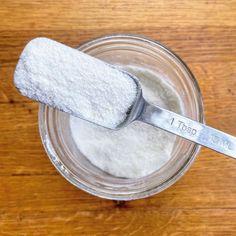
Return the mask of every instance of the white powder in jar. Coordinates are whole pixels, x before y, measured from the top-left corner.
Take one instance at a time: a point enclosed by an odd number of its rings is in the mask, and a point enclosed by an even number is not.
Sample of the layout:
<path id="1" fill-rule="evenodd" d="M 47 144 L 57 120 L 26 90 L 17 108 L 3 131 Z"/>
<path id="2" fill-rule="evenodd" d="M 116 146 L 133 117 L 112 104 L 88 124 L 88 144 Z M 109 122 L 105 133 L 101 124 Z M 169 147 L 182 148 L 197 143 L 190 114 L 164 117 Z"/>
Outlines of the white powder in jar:
<path id="1" fill-rule="evenodd" d="M 134 81 L 125 73 L 112 67 L 104 62 L 52 40 L 44 38 L 37 38 L 28 43 L 21 55 L 15 71 L 14 78 L 15 85 L 23 95 L 69 113 L 83 118 L 95 123 L 111 128 L 115 127 L 124 121 L 136 98 L 137 92 L 137 87 Z M 78 148 L 88 159 L 93 164 L 103 170 L 115 176 L 130 178 L 137 178 L 147 175 L 160 168 L 170 159 L 172 150 L 175 142 L 175 136 L 146 124 L 136 121 L 128 126 L 117 131 L 110 130 L 71 116 L 70 120 L 70 124 L 72 136 Z M 140 68 L 129 67 L 125 69 L 137 76 L 140 80 L 143 91 L 144 97 L 147 101 L 173 111 L 181 113 L 181 103 L 178 95 L 174 92 L 173 88 L 162 79 L 151 72 Z"/>
<path id="2" fill-rule="evenodd" d="M 112 175 L 119 177 L 132 178 L 137 178 L 145 176 L 161 168 L 170 159 L 176 138 L 174 135 L 144 123 L 136 121 L 125 127 L 117 131 L 106 129 L 72 116 L 70 118 L 70 126 L 73 139 L 78 148 L 92 164 Z M 123 68 L 126 70 L 135 75 L 139 78 L 143 92 L 144 97 L 147 101 L 173 111 L 182 114 L 181 101 L 178 95 L 172 87 L 161 77 L 149 70 L 130 66 Z"/>
<path id="3" fill-rule="evenodd" d="M 46 38 L 37 38 L 30 41 L 23 50 L 16 68 L 14 76 L 14 82 L 16 86 L 23 95 L 63 111 L 85 119 L 95 123 L 106 127 L 113 128 L 122 123 L 126 118 L 130 108 L 133 104 L 137 94 L 137 87 L 135 82 L 131 79 L 129 75 L 112 67 L 104 62 L 79 51 L 57 42 Z"/>

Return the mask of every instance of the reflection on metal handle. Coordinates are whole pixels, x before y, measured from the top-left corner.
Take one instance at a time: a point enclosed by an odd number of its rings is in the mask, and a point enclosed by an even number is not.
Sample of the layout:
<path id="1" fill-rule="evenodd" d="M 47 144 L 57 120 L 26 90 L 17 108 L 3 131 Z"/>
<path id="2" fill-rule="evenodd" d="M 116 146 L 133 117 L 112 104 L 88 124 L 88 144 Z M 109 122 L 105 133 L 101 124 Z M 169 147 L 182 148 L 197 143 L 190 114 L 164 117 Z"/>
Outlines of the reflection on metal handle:
<path id="1" fill-rule="evenodd" d="M 231 157 L 236 158 L 236 138 L 230 135 L 192 120 L 162 108 L 145 103 L 143 110 L 141 114 L 138 119 L 141 121 L 160 128 L 196 143 L 214 150 L 220 153 L 227 155 Z"/>

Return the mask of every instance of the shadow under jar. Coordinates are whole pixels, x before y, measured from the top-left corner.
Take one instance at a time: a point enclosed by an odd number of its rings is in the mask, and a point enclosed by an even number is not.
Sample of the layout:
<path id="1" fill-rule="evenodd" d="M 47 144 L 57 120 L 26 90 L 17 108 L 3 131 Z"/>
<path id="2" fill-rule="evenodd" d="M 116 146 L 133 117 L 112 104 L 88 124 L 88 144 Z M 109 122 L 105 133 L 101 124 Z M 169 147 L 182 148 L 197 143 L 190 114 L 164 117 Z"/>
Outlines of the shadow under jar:
<path id="1" fill-rule="evenodd" d="M 103 171 L 90 163 L 77 147 L 72 137 L 70 129 L 70 115 L 44 105 L 40 103 L 39 112 L 39 126 L 41 138 L 45 149 L 50 159 L 59 172 L 70 182 L 79 188 L 92 194 L 104 198 L 118 200 L 128 200 L 144 198 L 153 195 L 162 191 L 176 182 L 188 169 L 191 165 L 199 151 L 200 146 L 178 137 L 176 139 L 170 160 L 160 169 L 147 176 L 135 179 L 130 179 L 115 177 Z M 162 74 L 167 81 L 175 90 L 178 94 L 183 104 L 183 115 L 199 122 L 204 122 L 203 109 L 201 94 L 197 82 L 188 68 L 179 57 L 170 50 L 158 42 L 140 36 L 130 35 L 109 35 L 92 40 L 81 45 L 78 49 L 90 55 L 98 58 L 111 64 L 116 64 L 122 66 L 130 65 L 149 69 L 158 74 Z"/>

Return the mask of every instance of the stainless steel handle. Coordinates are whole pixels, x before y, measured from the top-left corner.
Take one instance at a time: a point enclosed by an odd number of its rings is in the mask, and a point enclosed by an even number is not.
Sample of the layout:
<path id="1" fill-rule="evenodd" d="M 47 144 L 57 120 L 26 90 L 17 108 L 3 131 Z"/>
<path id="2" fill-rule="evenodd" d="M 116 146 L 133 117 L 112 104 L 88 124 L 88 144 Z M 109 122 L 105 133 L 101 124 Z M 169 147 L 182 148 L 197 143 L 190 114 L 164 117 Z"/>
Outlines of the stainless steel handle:
<path id="1" fill-rule="evenodd" d="M 230 135 L 223 132 L 207 126 L 201 123 L 199 123 L 188 118 L 182 116 L 170 111 L 166 110 L 162 108 L 145 103 L 141 115 L 137 118 L 139 120 L 167 131 L 182 137 L 196 143 L 214 150 L 220 153 L 227 155 L 231 157 L 236 158 L 236 137 Z"/>

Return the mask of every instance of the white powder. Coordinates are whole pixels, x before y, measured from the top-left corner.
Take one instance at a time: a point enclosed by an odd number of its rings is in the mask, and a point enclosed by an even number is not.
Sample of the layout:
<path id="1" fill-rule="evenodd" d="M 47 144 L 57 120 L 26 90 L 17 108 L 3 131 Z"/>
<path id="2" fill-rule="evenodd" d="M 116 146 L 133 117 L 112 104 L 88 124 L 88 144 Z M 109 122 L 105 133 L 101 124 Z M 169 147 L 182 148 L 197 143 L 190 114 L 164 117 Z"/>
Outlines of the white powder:
<path id="1" fill-rule="evenodd" d="M 148 175 L 162 167 L 170 159 L 172 150 L 176 139 L 174 135 L 153 127 L 144 123 L 137 121 L 118 131 L 109 130 L 71 116 L 70 119 L 70 124 L 72 136 L 78 148 L 87 158 L 91 163 L 114 176 L 130 178 L 136 178 Z M 144 96 L 147 101 L 173 111 L 181 113 L 181 102 L 178 96 L 171 86 L 165 82 L 164 79 L 159 77 L 150 71 L 135 67 L 127 67 L 126 70 L 137 76 L 140 80 Z"/>
<path id="2" fill-rule="evenodd" d="M 118 70 L 113 68 L 104 62 L 62 44 L 46 38 L 36 38 L 28 43 L 21 55 L 15 71 L 14 80 L 16 86 L 22 94 L 32 99 L 39 101 L 48 105 L 103 126 L 112 128 L 117 126 L 125 120 L 126 116 L 136 97 L 136 84 L 128 75 Z"/>
<path id="3" fill-rule="evenodd" d="M 45 38 L 37 38 L 28 43 L 21 55 L 15 71 L 14 80 L 16 86 L 23 95 L 87 120 L 111 128 L 115 127 L 124 121 L 137 95 L 137 88 L 135 82 L 126 74 L 101 61 L 83 53 L 59 43 Z M 115 176 L 131 178 L 137 178 L 147 175 L 160 168 L 170 159 L 175 140 L 175 136 L 146 124 L 137 121 L 118 131 L 110 130 L 71 116 L 70 119 L 70 124 L 72 136 L 78 148 L 94 165 L 107 172 Z M 179 97 L 170 86 L 161 78 L 157 79 L 156 75 L 147 70 L 143 70 L 139 68 L 130 67 L 126 69 L 140 78 L 144 96 L 146 100 L 167 109 L 181 113 Z"/>

